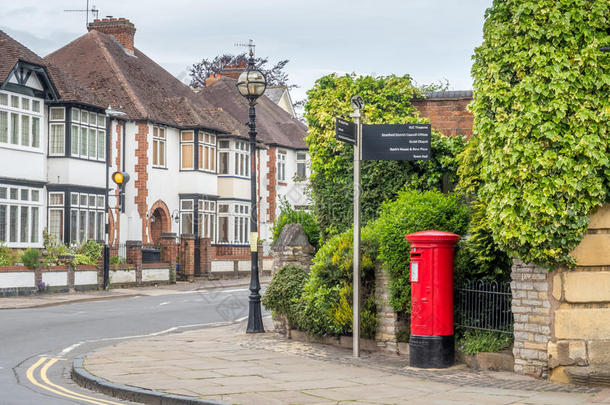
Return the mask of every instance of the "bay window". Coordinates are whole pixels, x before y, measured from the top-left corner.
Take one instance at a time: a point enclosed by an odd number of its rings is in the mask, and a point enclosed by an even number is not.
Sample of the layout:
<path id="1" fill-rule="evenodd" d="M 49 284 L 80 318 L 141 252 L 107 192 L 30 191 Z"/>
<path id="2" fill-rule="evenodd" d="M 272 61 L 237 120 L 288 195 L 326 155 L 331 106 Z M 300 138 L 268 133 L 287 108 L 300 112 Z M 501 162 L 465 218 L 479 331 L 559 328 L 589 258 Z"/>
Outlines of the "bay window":
<path id="1" fill-rule="evenodd" d="M 83 159 L 102 161 L 106 161 L 106 146 L 105 115 L 74 107 L 70 107 L 71 127 L 70 125 L 71 133 L 70 156 Z"/>
<path id="2" fill-rule="evenodd" d="M 216 145 L 216 136 L 212 134 L 207 133 L 200 131 L 198 135 L 198 161 L 199 165 L 198 166 L 199 170 L 210 171 L 214 172 L 216 169 L 215 165 Z"/>
<path id="3" fill-rule="evenodd" d="M 245 244 L 249 243 L 250 218 L 250 204 L 242 202 L 227 202 L 223 201 L 218 203 L 218 242 L 232 244 Z"/>
<path id="4" fill-rule="evenodd" d="M 8 185 L 0 184 L 0 243 L 5 243 L 10 247 L 26 247 L 40 244 L 40 212 L 42 204 L 40 200 L 40 189 L 36 189 L 32 187 Z"/>
<path id="5" fill-rule="evenodd" d="M 20 147 L 40 149 L 40 125 L 43 115 L 40 110 L 40 100 L 33 98 L 14 95 L 10 95 L 4 92 L 0 92 L 0 145 L 5 144 L 13 145 L 13 147 Z"/>

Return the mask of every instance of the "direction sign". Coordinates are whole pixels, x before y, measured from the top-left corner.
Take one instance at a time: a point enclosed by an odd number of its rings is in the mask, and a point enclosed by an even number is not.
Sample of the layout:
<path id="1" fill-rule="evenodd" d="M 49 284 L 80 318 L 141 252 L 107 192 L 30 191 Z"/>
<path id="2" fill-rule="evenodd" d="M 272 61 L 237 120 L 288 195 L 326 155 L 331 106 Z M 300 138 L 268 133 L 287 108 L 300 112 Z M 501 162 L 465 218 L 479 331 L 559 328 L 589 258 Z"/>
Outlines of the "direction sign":
<path id="1" fill-rule="evenodd" d="M 381 124 L 379 125 L 363 125 L 362 134 L 362 156 L 363 160 L 429 160 L 431 156 L 431 128 L 429 124 Z"/>
<path id="2" fill-rule="evenodd" d="M 356 125 L 353 123 L 336 117 L 336 139 L 354 145 L 356 144 Z"/>

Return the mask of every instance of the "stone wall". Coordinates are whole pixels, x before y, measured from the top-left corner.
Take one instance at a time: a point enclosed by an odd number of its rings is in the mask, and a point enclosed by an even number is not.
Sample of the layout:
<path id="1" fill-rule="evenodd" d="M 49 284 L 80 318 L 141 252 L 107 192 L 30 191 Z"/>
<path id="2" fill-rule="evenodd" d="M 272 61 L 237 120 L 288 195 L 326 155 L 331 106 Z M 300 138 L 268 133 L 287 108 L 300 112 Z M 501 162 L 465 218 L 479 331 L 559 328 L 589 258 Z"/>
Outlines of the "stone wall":
<path id="1" fill-rule="evenodd" d="M 281 268 L 289 264 L 294 264 L 302 267 L 305 271 L 309 272 L 313 255 L 315 250 L 309 242 L 301 224 L 287 224 L 283 229 L 281 234 L 272 247 L 273 266 L 272 271 L 272 275 Z"/>
<path id="2" fill-rule="evenodd" d="M 378 326 L 376 330 L 375 339 L 377 345 L 381 350 L 397 354 L 398 348 L 396 334 L 397 330 L 397 315 L 389 303 L 391 294 L 388 288 L 389 284 L 389 277 L 380 264 L 375 267 L 375 299 L 377 307 Z"/>
<path id="3" fill-rule="evenodd" d="M 550 375 L 552 380 L 567 382 L 610 386 L 610 204 L 606 204 L 590 217 L 589 229 L 583 240 L 572 253 L 576 259 L 577 265 L 574 270 L 558 269 L 552 273 L 551 286 L 551 307 L 554 311 L 551 340 L 548 345 Z"/>
<path id="4" fill-rule="evenodd" d="M 515 260 L 511 271 L 512 309 L 514 317 L 514 344 L 513 353 L 515 361 L 514 372 L 531 375 L 538 377 L 546 377 L 548 373 L 548 364 L 547 345 L 550 339 L 551 327 L 551 312 L 549 296 L 549 282 L 550 276 L 548 270 L 530 264 L 526 264 L 519 260 Z"/>
<path id="5" fill-rule="evenodd" d="M 515 372 L 550 378 L 555 381 L 595 385 L 610 385 L 610 204 L 606 204 L 590 217 L 589 229 L 582 241 L 572 253 L 578 265 L 573 269 L 558 268 L 552 272 L 515 260 L 512 269 L 512 308 L 515 319 L 514 328 L 515 340 L 513 352 L 515 359 Z"/>

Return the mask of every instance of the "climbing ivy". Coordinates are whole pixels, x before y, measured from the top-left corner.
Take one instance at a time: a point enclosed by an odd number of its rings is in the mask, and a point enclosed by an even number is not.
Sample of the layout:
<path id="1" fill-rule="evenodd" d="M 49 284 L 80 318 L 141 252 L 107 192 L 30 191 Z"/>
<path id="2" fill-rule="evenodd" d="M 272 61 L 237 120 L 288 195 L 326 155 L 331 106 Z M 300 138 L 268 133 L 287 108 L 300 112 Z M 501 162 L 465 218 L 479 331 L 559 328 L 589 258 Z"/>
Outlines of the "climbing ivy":
<path id="1" fill-rule="evenodd" d="M 610 54 L 601 52 L 599 47 L 609 45 L 610 5 L 609 1 L 565 0 L 495 0 L 487 11 L 483 33 L 484 41 L 475 51 L 473 69 L 475 99 L 471 105 L 474 116 L 473 138 L 461 158 L 460 176 L 463 190 L 474 192 L 483 210 L 489 232 L 500 248 L 511 255 L 550 268 L 560 265 L 572 266 L 576 263 L 570 253 L 581 240 L 587 229 L 588 215 L 608 200 L 610 193 L 609 127 L 610 105 Z"/>
<path id="2" fill-rule="evenodd" d="M 311 158 L 311 168 L 310 189 L 315 212 L 323 239 L 342 232 L 352 226 L 353 170 L 353 147 L 335 139 L 335 117 L 348 118 L 353 111 L 349 100 L 354 95 L 361 95 L 365 102 L 363 123 L 428 123 L 427 119 L 419 116 L 418 111 L 412 105 L 413 98 L 422 96 L 408 75 L 402 76 L 393 75 L 380 77 L 331 74 L 318 79 L 314 87 L 308 91 L 308 101 L 305 107 L 305 116 L 308 122 L 309 132 L 307 141 Z M 432 159 L 428 161 L 363 161 L 361 168 L 361 206 L 362 224 L 376 217 L 378 208 L 383 201 L 394 199 L 399 191 L 406 185 L 419 190 L 441 190 L 444 176 L 447 183 L 456 183 L 457 155 L 464 147 L 464 137 L 447 137 L 433 130 L 432 143 Z"/>

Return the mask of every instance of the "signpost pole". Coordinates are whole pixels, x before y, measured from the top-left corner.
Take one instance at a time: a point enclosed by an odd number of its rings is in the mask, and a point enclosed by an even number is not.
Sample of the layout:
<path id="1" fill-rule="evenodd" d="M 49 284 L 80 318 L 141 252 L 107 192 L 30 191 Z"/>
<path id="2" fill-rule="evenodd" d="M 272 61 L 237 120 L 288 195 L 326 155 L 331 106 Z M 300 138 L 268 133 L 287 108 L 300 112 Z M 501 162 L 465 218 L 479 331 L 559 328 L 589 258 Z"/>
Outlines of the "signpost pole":
<path id="1" fill-rule="evenodd" d="M 360 358 L 360 286 L 361 282 L 360 277 L 360 168 L 362 143 L 361 104 L 351 102 L 355 112 L 349 116 L 354 118 L 356 129 L 356 143 L 354 147 L 354 160 L 353 164 L 354 176 L 353 219 L 354 220 L 353 241 L 353 357 Z"/>

